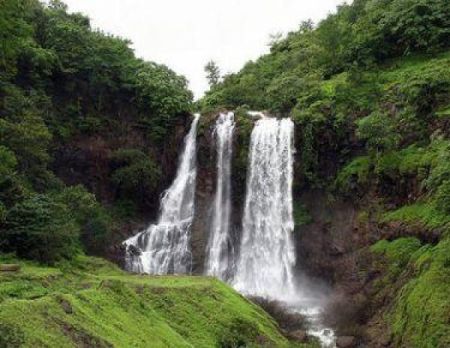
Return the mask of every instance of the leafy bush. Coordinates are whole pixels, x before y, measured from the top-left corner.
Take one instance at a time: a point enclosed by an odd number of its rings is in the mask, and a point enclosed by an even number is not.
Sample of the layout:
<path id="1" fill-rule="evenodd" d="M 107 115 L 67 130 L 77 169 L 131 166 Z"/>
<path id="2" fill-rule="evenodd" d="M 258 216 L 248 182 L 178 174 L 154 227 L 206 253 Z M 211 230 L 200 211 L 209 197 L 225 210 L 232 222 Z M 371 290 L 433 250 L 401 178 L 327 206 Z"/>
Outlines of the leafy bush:
<path id="1" fill-rule="evenodd" d="M 371 113 L 372 114 L 357 121 L 357 134 L 360 139 L 365 140 L 369 150 L 376 151 L 376 152 L 393 149 L 398 142 L 398 137 L 395 130 L 395 124 L 393 118 L 385 114 L 378 112 Z"/>
<path id="2" fill-rule="evenodd" d="M 440 211 L 445 214 L 449 214 L 450 216 L 450 180 L 445 180 L 439 187 L 436 194 L 435 200 L 436 208 Z"/>
<path id="3" fill-rule="evenodd" d="M 108 246 L 108 242 L 113 226 L 113 221 L 104 207 L 102 207 L 93 194 L 89 193 L 82 185 L 65 188 L 62 192 L 54 194 L 55 200 L 67 206 L 74 218 L 77 224 L 81 229 L 81 241 L 86 251 L 92 254 L 98 254 L 105 250 Z"/>
<path id="4" fill-rule="evenodd" d="M 335 187 L 342 192 L 351 192 L 356 190 L 358 191 L 362 190 L 367 182 L 368 182 L 372 164 L 370 158 L 367 156 L 362 156 L 356 158 L 351 162 L 340 170 L 335 181 Z"/>
<path id="5" fill-rule="evenodd" d="M 255 339 L 258 334 L 258 329 L 252 322 L 248 322 L 242 319 L 235 319 L 231 325 L 222 333 L 222 337 L 220 338 L 219 347 L 224 348 L 244 348 L 250 346 L 255 343 Z"/>
<path id="6" fill-rule="evenodd" d="M 9 348 L 17 348 L 22 347 L 25 340 L 24 333 L 18 328 L 14 326 L 6 324 L 0 323 L 0 347 Z"/>
<path id="7" fill-rule="evenodd" d="M 14 252 L 20 257 L 36 260 L 43 263 L 52 264 L 62 259 L 69 259 L 78 253 L 79 249 L 78 239 L 79 235 L 79 229 L 67 206 L 54 200 L 50 197 L 46 195 L 35 195 L 17 204 L 13 208 L 8 211 L 2 233 L 7 244 L 3 248 L 4 250 Z"/>
<path id="8" fill-rule="evenodd" d="M 112 159 L 115 168 L 112 174 L 112 180 L 119 189 L 123 196 L 128 197 L 137 197 L 142 201 L 157 187 L 161 174 L 159 166 L 154 162 L 150 156 L 145 154 L 141 151 L 136 149 L 120 149 L 113 154 Z"/>

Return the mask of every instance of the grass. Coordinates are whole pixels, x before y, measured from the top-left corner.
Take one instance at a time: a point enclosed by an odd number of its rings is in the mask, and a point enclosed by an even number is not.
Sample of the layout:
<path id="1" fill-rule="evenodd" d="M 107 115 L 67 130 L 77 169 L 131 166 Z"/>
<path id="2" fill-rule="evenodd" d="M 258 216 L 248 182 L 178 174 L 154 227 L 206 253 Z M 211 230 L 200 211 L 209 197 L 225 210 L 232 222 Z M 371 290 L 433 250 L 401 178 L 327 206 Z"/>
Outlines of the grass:
<path id="1" fill-rule="evenodd" d="M 401 221 L 410 224 L 419 224 L 430 229 L 437 229 L 445 226 L 450 223 L 450 216 L 436 209 L 435 205 L 433 203 L 425 202 L 418 202 L 414 204 L 405 206 L 393 211 L 385 213 L 381 221 L 384 222 Z"/>
<path id="2" fill-rule="evenodd" d="M 218 280 L 206 277 L 168 276 L 144 276 L 127 274 L 104 260 L 81 256 L 72 262 L 61 264 L 53 268 L 44 267 L 30 262 L 19 261 L 23 269 L 18 273 L 0 273 L 0 346 L 15 347 L 74 347 L 78 346 L 109 347 L 227 347 L 249 346 L 288 347 L 293 346 L 280 333 L 276 323 L 261 309 Z M 18 262 L 10 256 L 0 256 L 0 262 Z"/>

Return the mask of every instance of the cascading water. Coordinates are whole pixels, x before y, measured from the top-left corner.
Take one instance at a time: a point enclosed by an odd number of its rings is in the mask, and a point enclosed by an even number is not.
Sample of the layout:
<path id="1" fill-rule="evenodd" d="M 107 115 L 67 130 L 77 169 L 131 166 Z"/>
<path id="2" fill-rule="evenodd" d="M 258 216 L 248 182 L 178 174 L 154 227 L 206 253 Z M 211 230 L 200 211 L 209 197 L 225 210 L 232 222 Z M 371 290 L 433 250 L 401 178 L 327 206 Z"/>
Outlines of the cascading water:
<path id="1" fill-rule="evenodd" d="M 191 255 L 189 243 L 190 237 L 190 229 L 194 214 L 194 206 L 196 175 L 197 171 L 196 164 L 196 139 L 198 122 L 200 115 L 196 114 L 189 132 L 185 138 L 184 150 L 181 156 L 175 180 L 170 187 L 164 194 L 161 200 L 161 213 L 157 224 L 152 224 L 144 231 L 125 241 L 127 250 L 126 263 L 128 270 L 139 273 L 160 274 L 174 273 L 178 274 L 191 273 Z"/>
<path id="2" fill-rule="evenodd" d="M 231 168 L 232 148 L 233 134 L 235 125 L 233 112 L 221 113 L 217 119 L 214 133 L 215 133 L 217 153 L 217 176 L 216 189 L 213 210 L 213 216 L 207 250 L 207 256 L 205 268 L 208 275 L 215 276 L 223 280 L 229 279 L 231 271 L 233 267 L 233 258 L 234 250 L 230 236 L 229 229 L 231 210 L 230 195 L 231 197 Z"/>
<path id="3" fill-rule="evenodd" d="M 279 120 L 265 117 L 257 121 L 251 136 L 249 159 L 249 172 L 247 180 L 247 188 L 242 227 L 242 235 L 239 258 L 236 273 L 233 282 L 233 286 L 242 293 L 289 301 L 295 297 L 293 270 L 295 259 L 295 252 L 291 236 L 294 226 L 292 205 L 293 157 L 294 150 L 293 141 L 294 125 L 290 119 Z"/>

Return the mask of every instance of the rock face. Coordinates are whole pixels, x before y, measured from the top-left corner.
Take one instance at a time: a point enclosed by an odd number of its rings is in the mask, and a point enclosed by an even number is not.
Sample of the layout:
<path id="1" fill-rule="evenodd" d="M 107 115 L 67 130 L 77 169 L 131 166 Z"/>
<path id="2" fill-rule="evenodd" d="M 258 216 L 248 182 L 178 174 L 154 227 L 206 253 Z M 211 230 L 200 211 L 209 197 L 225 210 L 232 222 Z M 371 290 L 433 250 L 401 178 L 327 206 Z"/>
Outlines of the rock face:
<path id="1" fill-rule="evenodd" d="M 297 268 L 310 276 L 325 279 L 329 282 L 333 283 L 347 276 L 341 272 L 352 272 L 352 262 L 348 259 L 351 252 L 357 249 L 359 245 L 363 244 L 366 237 L 364 234 L 354 233 L 356 228 L 357 220 L 357 213 L 354 207 L 348 202 L 338 200 L 331 202 L 328 201 L 326 193 L 316 190 L 304 191 L 297 195 L 297 201 L 303 203 L 312 219 L 312 223 L 300 226 L 296 226 L 295 235 L 297 254 Z"/>
<path id="2" fill-rule="evenodd" d="M 351 348 L 356 347 L 356 342 L 357 344 L 356 338 L 353 336 L 341 336 L 336 339 L 336 346 L 339 348 Z"/>
<path id="3" fill-rule="evenodd" d="M 197 140 L 197 182 L 195 198 L 195 211 L 191 231 L 192 271 L 195 274 L 203 274 L 205 261 L 205 251 L 207 246 L 211 221 L 212 207 L 214 201 L 215 183 L 217 173 L 216 166 L 216 153 L 214 136 L 213 132 L 214 128 L 213 118 L 205 120 L 203 115 L 200 121 L 200 127 Z"/>
<path id="4" fill-rule="evenodd" d="M 212 218 L 212 209 L 216 187 L 217 170 L 216 165 L 217 155 L 216 142 L 214 134 L 215 121 L 218 115 L 217 113 L 203 116 L 200 119 L 197 143 L 197 180 L 195 210 L 194 220 L 192 225 L 191 244 L 193 262 L 193 266 L 192 270 L 193 274 L 204 274 L 204 269 L 206 252 Z M 246 174 L 247 152 L 249 134 L 243 131 L 240 127 L 240 119 L 236 117 L 236 127 L 233 136 L 233 154 L 231 166 L 231 210 L 230 235 L 234 242 L 235 250 L 238 253 L 243 207 L 245 196 L 245 186 Z M 244 166 L 241 162 L 245 162 Z"/>

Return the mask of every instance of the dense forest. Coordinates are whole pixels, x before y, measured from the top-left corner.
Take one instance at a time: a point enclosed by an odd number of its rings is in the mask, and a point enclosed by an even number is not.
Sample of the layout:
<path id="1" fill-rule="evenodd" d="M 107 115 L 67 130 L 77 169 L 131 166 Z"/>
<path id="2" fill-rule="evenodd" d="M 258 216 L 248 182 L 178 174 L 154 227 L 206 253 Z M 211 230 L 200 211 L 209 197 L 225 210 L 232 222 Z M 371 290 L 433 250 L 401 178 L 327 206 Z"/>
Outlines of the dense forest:
<path id="1" fill-rule="evenodd" d="M 307 228 L 315 218 L 308 197 L 319 192 L 330 206 L 338 202 L 351 203 L 356 216 L 346 250 L 331 251 L 328 265 L 316 263 L 311 268 L 333 286 L 342 287 L 345 300 L 331 309 L 329 321 L 339 334 L 356 336 L 371 347 L 449 347 L 450 339 L 450 2 L 446 0 L 357 0 L 341 6 L 321 22 L 302 21 L 298 30 L 271 41 L 270 53 L 246 64 L 241 71 L 218 78 L 216 70 L 211 88 L 201 100 L 194 102 L 186 80 L 165 66 L 137 58 L 127 40 L 92 29 L 86 15 L 68 12 L 66 5 L 58 0 L 44 4 L 36 0 L 1 0 L 0 13 L 0 261 L 27 260 L 21 277 L 0 283 L 0 308 L 6 303 L 0 318 L 0 347 L 20 347 L 24 341 L 44 346 L 53 344 L 103 347 L 153 344 L 147 338 L 137 342 L 136 320 L 156 326 L 154 337 L 165 337 L 158 346 L 197 346 L 201 347 L 290 346 L 268 315 L 215 280 L 190 279 L 137 281 L 107 262 L 85 256 L 103 256 L 117 262 L 114 249 L 140 225 L 157 216 L 159 196 L 174 176 L 178 151 L 193 111 L 201 111 L 199 164 L 212 116 L 223 110 L 235 110 L 239 134 L 239 147 L 235 149 L 233 187 L 236 200 L 242 201 L 245 188 L 249 138 L 253 124 L 246 115 L 249 110 L 263 110 L 278 117 L 289 117 L 295 122 L 295 154 L 294 207 L 296 228 Z M 64 336 L 57 336 L 60 328 L 52 325 L 48 336 L 28 325 L 20 332 L 14 319 L 30 309 L 23 304 L 8 304 L 6 300 L 43 298 L 56 292 L 50 303 L 36 303 L 35 321 L 45 328 L 47 313 L 58 323 L 74 308 L 76 316 L 64 325 Z M 191 317 L 190 312 L 216 313 L 218 305 L 226 307 L 205 337 L 204 317 Z M 104 312 L 87 314 L 85 305 L 99 306 L 112 303 Z M 114 336 L 115 325 L 123 325 L 126 336 Z M 354 270 L 350 277 L 335 269 L 340 266 Z M 81 291 L 76 299 L 62 295 Z M 261 332 L 271 340 L 261 342 Z M 388 330 L 389 339 L 380 341 Z M 318 346 L 313 343 L 293 347 Z"/>
<path id="2" fill-rule="evenodd" d="M 91 29 L 89 19 L 79 14 L 69 14 L 65 5 L 59 1 L 52 1 L 47 7 L 34 0 L 5 0 L 0 5 L 1 64 L 0 77 L 0 220 L 2 235 L 0 246 L 2 250 L 48 263 L 71 257 L 80 251 L 101 254 L 113 238 L 110 234 L 122 228 L 120 220 L 156 204 L 164 179 L 162 167 L 162 154 L 178 121 L 187 115 L 193 96 L 187 88 L 187 81 L 164 66 L 140 60 L 135 57 L 128 41 Z"/>

